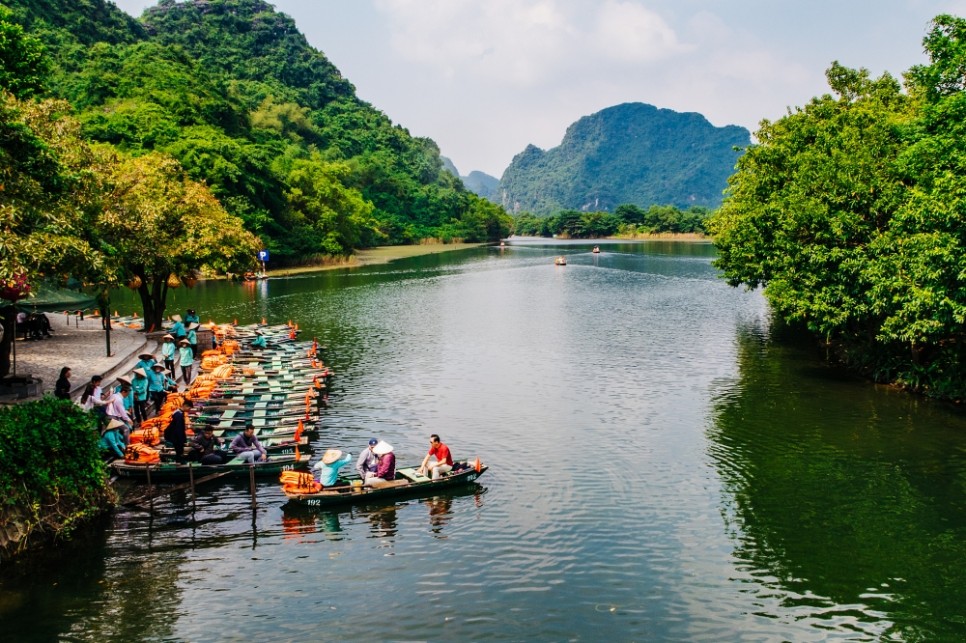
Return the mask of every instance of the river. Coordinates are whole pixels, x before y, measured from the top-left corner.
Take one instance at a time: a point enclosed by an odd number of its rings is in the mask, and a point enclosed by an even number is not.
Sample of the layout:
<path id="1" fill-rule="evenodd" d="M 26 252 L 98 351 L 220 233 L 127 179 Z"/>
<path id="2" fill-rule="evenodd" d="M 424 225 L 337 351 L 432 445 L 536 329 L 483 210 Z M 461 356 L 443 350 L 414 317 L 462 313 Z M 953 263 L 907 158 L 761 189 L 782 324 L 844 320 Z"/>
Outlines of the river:
<path id="1" fill-rule="evenodd" d="M 284 498 L 272 480 L 258 484 L 258 507 L 252 510 L 247 485 L 228 483 L 201 489 L 194 508 L 185 493 L 155 502 L 153 511 L 122 509 L 97 532 L 27 563 L 7 567 L 0 582 L 0 629 L 10 641 L 442 640 L 659 641 L 964 640 L 966 636 L 966 420 L 961 410 L 869 384 L 826 365 L 809 348 L 776 336 L 761 293 L 730 288 L 716 276 L 709 243 L 602 243 L 596 256 L 588 243 L 518 240 L 504 248 L 486 247 L 249 284 L 209 282 L 173 293 L 168 313 L 195 307 L 204 319 L 299 323 L 303 338 L 317 337 L 338 375 L 317 448 L 341 447 L 356 455 L 372 435 L 392 443 L 402 464 L 421 460 L 430 433 L 438 433 L 458 457 L 479 457 L 491 467 L 475 486 L 436 497 L 308 514 L 283 511 Z M 568 256 L 567 267 L 552 264 L 560 253 Z"/>

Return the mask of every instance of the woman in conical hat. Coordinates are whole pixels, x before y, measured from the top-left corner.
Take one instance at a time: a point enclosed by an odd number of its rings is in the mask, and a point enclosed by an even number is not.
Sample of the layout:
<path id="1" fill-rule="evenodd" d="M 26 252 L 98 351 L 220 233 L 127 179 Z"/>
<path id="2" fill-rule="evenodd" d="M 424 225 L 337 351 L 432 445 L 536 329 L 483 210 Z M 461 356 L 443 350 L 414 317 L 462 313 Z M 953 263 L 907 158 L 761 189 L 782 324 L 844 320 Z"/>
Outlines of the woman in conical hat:
<path id="1" fill-rule="evenodd" d="M 317 481 L 325 487 L 337 486 L 339 484 L 345 484 L 345 481 L 340 481 L 338 477 L 339 468 L 352 461 L 352 455 L 337 449 L 329 449 L 323 455 L 321 460 L 313 466 L 313 470 L 318 471 Z"/>

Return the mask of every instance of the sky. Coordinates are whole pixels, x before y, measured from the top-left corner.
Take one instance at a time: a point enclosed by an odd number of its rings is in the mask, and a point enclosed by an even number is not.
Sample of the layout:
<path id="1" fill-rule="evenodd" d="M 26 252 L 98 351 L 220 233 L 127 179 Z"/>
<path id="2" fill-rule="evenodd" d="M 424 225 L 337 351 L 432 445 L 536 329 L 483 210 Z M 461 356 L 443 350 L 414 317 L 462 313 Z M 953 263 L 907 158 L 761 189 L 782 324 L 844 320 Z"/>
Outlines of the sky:
<path id="1" fill-rule="evenodd" d="M 763 119 L 773 120 L 829 90 L 823 74 L 833 60 L 852 68 L 867 68 L 875 78 L 886 71 L 898 79 L 911 66 L 927 62 L 921 47 L 932 18 L 943 13 L 966 16 L 966 0 L 523 0 L 268 0 L 279 11 L 291 16 L 310 44 L 324 54 L 356 88 L 357 94 L 414 135 L 433 139 L 464 176 L 475 169 L 499 178 L 514 156 L 531 144 L 546 150 L 559 145 L 568 127 L 581 117 L 621 103 L 642 102 L 681 112 L 699 112 L 715 126 L 740 125 L 754 133 Z M 136 17 L 156 0 L 113 0 L 117 6 Z"/>

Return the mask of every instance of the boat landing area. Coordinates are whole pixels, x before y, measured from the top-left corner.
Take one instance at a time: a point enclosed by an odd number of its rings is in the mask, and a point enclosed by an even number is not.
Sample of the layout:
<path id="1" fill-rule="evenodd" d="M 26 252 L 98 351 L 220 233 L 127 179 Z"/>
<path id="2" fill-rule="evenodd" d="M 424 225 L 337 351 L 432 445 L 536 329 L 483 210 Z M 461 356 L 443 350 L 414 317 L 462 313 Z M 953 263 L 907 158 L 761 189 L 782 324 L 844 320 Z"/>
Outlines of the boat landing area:
<path id="1" fill-rule="evenodd" d="M 106 335 L 100 317 L 85 316 L 82 320 L 75 314 L 46 313 L 51 325 L 51 336 L 42 339 L 24 340 L 19 332 L 15 343 L 16 357 L 16 376 L 31 376 L 42 381 L 27 397 L 18 399 L 15 395 L 0 396 L 0 404 L 31 401 L 37 399 L 46 393 L 52 394 L 62 366 L 71 367 L 71 392 L 73 399 L 80 395 L 93 374 L 102 374 L 105 379 L 105 386 L 114 384 L 116 377 L 132 370 L 141 352 L 158 352 L 156 341 L 148 341 L 144 333 L 114 322 L 110 334 L 110 355 L 108 355 Z M 11 375 L 14 375 L 12 354 Z"/>

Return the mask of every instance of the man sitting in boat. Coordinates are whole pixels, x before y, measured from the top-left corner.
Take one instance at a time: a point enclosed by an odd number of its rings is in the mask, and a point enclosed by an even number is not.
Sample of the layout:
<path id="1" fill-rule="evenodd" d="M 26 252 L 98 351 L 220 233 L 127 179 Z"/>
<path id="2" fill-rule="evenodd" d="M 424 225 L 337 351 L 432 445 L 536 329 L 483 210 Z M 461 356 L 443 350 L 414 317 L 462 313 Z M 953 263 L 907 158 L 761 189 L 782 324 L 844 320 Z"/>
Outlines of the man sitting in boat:
<path id="1" fill-rule="evenodd" d="M 374 473 L 378 468 L 378 459 L 373 451 L 374 447 L 378 444 L 379 440 L 375 438 L 371 438 L 368 443 L 368 448 L 364 449 L 357 460 L 355 467 L 359 475 L 360 479 L 365 480 L 368 473 Z"/>
<path id="2" fill-rule="evenodd" d="M 264 348 L 268 345 L 265 337 L 261 330 L 256 330 L 255 333 L 256 337 L 252 340 L 251 347 L 254 348 Z"/>
<path id="3" fill-rule="evenodd" d="M 202 431 L 195 435 L 191 443 L 191 451 L 189 455 L 190 459 L 198 461 L 204 465 L 218 465 L 226 463 L 230 459 L 227 453 L 221 450 L 224 441 L 214 435 L 214 425 L 210 422 L 204 426 Z"/>
<path id="4" fill-rule="evenodd" d="M 368 473 L 364 483 L 367 486 L 376 486 L 395 479 L 395 458 L 392 445 L 383 441 L 379 441 L 373 448 L 373 453 L 377 456 L 379 463 L 377 469 L 374 473 Z"/>
<path id="5" fill-rule="evenodd" d="M 240 458 L 249 463 L 262 462 L 267 460 L 267 453 L 260 443 L 255 435 L 255 428 L 252 424 L 248 424 L 242 433 L 238 434 L 231 443 L 230 448 L 234 453 L 236 458 Z"/>
<path id="6" fill-rule="evenodd" d="M 329 449 L 323 455 L 321 460 L 313 466 L 313 470 L 318 471 L 317 481 L 324 487 L 329 487 L 348 484 L 343 480 L 339 480 L 338 474 L 341 467 L 351 462 L 352 458 L 351 454 L 337 449 Z"/>
<path id="7" fill-rule="evenodd" d="M 417 470 L 417 474 L 424 476 L 430 471 L 432 479 L 437 479 L 443 474 L 450 472 L 453 467 L 453 460 L 449 448 L 442 442 L 437 434 L 430 435 L 430 447 L 428 452 L 420 466 Z M 434 457 L 436 458 L 431 464 L 430 459 Z"/>

